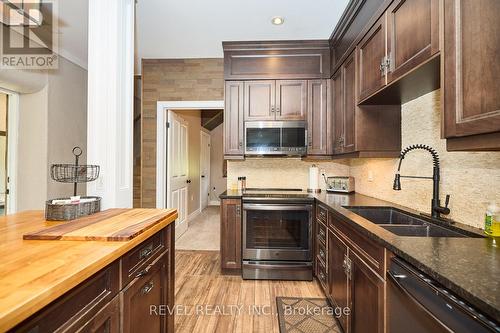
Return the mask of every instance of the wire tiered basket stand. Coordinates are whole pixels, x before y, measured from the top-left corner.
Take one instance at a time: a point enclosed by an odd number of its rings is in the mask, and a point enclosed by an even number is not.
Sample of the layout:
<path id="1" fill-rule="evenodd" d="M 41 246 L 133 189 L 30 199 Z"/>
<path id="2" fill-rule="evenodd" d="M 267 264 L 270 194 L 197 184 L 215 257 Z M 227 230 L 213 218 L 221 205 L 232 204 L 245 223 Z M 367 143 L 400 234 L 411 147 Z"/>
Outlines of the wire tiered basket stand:
<path id="1" fill-rule="evenodd" d="M 79 165 L 79 159 L 82 154 L 82 149 L 79 147 L 74 147 L 72 152 L 75 157 L 75 164 L 55 164 L 51 165 L 50 173 L 53 180 L 62 183 L 73 183 L 73 197 L 69 198 L 59 198 L 46 201 L 45 220 L 60 221 L 65 221 L 72 220 L 99 212 L 101 208 L 101 198 L 96 196 L 89 196 L 77 197 L 78 184 L 94 181 L 99 177 L 100 169 L 99 165 Z"/>

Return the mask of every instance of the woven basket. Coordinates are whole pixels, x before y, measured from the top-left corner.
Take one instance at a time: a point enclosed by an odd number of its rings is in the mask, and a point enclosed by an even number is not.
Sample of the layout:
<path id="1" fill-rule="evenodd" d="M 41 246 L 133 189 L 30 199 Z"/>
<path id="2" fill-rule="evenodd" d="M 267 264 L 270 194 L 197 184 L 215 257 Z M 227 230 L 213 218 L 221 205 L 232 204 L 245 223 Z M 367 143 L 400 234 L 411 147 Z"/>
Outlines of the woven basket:
<path id="1" fill-rule="evenodd" d="M 91 196 L 87 197 L 81 197 L 81 199 L 88 199 L 95 198 L 96 200 L 89 202 L 74 204 L 52 204 L 52 200 L 46 201 L 45 218 L 46 220 L 57 221 L 67 221 L 76 219 L 83 216 L 91 215 L 100 211 L 101 209 L 101 197 L 96 197 Z M 59 199 L 52 199 L 55 200 L 66 200 L 70 198 L 61 198 Z"/>

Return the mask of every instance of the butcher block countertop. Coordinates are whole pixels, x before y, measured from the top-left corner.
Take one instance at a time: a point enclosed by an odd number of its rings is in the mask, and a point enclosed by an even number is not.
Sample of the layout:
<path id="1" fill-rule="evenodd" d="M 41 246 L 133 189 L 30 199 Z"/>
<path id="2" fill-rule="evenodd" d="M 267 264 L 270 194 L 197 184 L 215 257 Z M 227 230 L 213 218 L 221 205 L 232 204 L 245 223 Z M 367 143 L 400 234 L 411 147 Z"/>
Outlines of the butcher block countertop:
<path id="1" fill-rule="evenodd" d="M 69 224 L 73 222 L 53 222 L 44 220 L 44 211 L 28 211 L 0 218 L 0 332 L 10 329 L 81 283 L 174 221 L 178 215 L 176 209 L 125 209 L 115 210 L 111 209 L 96 214 L 92 216 L 102 221 L 122 219 L 131 229 L 135 225 L 146 220 L 156 219 L 159 221 L 128 241 L 62 240 L 23 240 L 23 234 L 32 233 L 64 223 Z M 122 221 L 119 227 L 125 226 Z"/>

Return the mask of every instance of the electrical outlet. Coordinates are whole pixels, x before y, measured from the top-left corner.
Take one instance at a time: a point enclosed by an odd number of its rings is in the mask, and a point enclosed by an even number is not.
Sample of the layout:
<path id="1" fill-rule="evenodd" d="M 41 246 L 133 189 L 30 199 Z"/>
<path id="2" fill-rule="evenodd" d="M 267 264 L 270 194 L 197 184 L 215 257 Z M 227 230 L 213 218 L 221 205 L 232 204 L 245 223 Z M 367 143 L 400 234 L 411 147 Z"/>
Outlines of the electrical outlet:
<path id="1" fill-rule="evenodd" d="M 373 182 L 374 178 L 373 175 L 373 171 L 369 170 L 368 173 L 368 180 L 369 182 Z"/>

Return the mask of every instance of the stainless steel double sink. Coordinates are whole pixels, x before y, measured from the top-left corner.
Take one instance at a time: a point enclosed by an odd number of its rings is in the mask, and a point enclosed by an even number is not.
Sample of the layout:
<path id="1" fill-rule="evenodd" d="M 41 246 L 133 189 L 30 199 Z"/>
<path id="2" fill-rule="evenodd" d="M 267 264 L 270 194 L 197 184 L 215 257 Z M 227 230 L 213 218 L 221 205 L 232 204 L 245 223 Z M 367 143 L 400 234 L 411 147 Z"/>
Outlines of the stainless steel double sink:
<path id="1" fill-rule="evenodd" d="M 411 214 L 392 207 L 362 207 L 346 206 L 345 208 L 362 217 L 399 236 L 422 237 L 481 237 L 483 236 L 455 228 L 451 229 L 440 225 L 435 224 L 423 218 L 418 217 Z"/>

